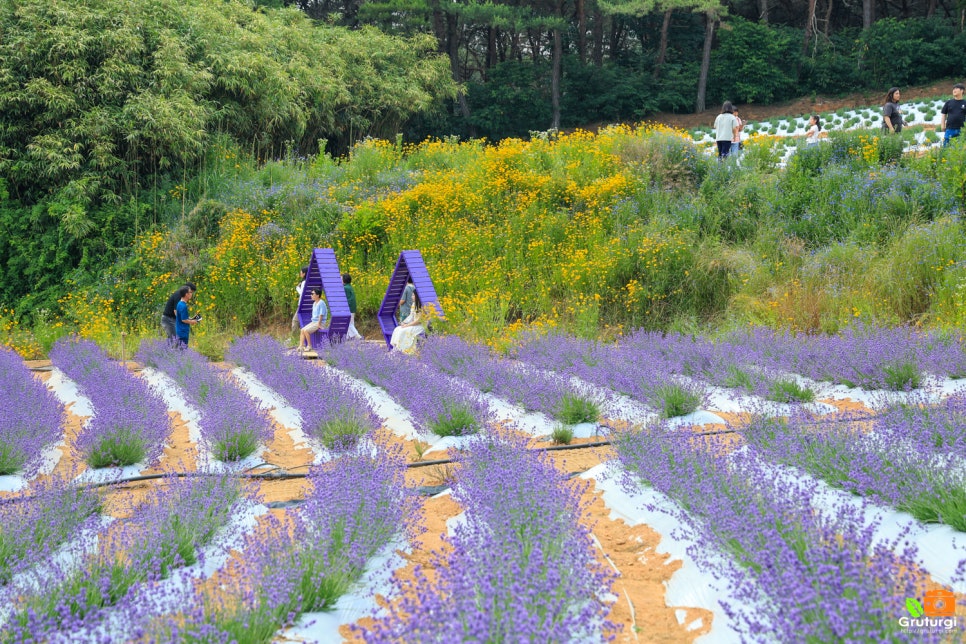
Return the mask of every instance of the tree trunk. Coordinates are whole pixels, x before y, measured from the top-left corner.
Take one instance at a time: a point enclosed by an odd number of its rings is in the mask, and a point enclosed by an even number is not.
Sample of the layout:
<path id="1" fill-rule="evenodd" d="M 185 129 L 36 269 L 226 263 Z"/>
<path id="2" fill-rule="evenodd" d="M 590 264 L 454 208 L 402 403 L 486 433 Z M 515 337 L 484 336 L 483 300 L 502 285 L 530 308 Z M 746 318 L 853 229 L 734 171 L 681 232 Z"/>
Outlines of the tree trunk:
<path id="1" fill-rule="evenodd" d="M 769 0 L 758 0 L 759 17 L 759 21 L 763 24 L 767 25 L 769 21 Z"/>
<path id="2" fill-rule="evenodd" d="M 611 24 L 611 28 L 609 48 L 609 57 L 611 60 L 616 59 L 620 51 L 621 42 L 623 37 L 621 21 L 616 19 L 612 16 L 610 20 Z"/>
<path id="3" fill-rule="evenodd" d="M 875 0 L 863 0 L 862 3 L 863 27 L 864 30 L 870 28 L 875 19 L 875 5 L 874 7 Z"/>
<path id="4" fill-rule="evenodd" d="M 457 15 L 452 13 L 446 13 L 447 39 L 447 51 L 451 67 L 451 73 L 453 78 L 457 83 L 463 80 L 460 68 L 459 57 L 459 20 Z M 469 106 L 464 92 L 460 91 L 457 96 L 461 117 L 468 119 L 470 115 Z"/>
<path id="5" fill-rule="evenodd" d="M 552 104 L 552 129 L 559 130 L 561 117 L 560 96 L 562 57 L 562 41 L 561 26 L 556 26 L 553 30 L 552 78 L 551 80 Z"/>
<path id="6" fill-rule="evenodd" d="M 665 62 L 668 42 L 669 26 L 673 9 L 668 7 L 664 14 L 660 37 L 659 49 L 652 77 L 656 80 L 659 78 L 662 66 Z"/>
<path id="7" fill-rule="evenodd" d="M 807 14 L 802 52 L 803 57 L 807 54 L 808 46 L 813 34 L 817 33 L 816 16 L 816 10 L 817 0 L 808 0 L 807 10 Z"/>
<path id="8" fill-rule="evenodd" d="M 582 65 L 586 62 L 587 39 L 586 34 L 586 13 L 585 0 L 576 0 L 577 36 L 577 43 L 579 59 Z"/>
<path id="9" fill-rule="evenodd" d="M 717 16 L 711 12 L 705 14 L 706 22 L 706 27 L 703 51 L 698 83 L 695 111 L 697 113 L 703 112 L 706 108 L 706 94 L 707 84 L 710 66 L 710 58 L 715 24 L 717 20 Z"/>
<path id="10" fill-rule="evenodd" d="M 490 26 L 487 30 L 487 45 L 486 70 L 488 70 L 497 64 L 497 27 Z"/>
<path id="11" fill-rule="evenodd" d="M 601 67 L 603 62 L 603 45 L 604 23 L 605 18 L 601 11 L 595 9 L 593 17 L 594 22 L 592 31 L 593 43 L 593 62 L 597 67 Z"/>
<path id="12" fill-rule="evenodd" d="M 833 0 L 827 0 L 827 5 L 826 9 L 824 29 L 823 32 L 827 42 L 829 38 L 829 34 L 831 17 L 833 10 Z"/>
<path id="13" fill-rule="evenodd" d="M 937 0 L 929 0 L 927 7 L 926 16 L 927 18 L 931 18 L 935 14 L 937 7 Z"/>

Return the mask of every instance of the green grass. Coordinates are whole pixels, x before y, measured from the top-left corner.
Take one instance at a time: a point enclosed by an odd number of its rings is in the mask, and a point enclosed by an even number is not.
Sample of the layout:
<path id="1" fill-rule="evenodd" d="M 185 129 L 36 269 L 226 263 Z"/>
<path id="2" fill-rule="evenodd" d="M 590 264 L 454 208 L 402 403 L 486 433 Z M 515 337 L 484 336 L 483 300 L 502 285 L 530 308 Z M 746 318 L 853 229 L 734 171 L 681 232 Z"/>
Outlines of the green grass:
<path id="1" fill-rule="evenodd" d="M 0 475 L 10 475 L 20 471 L 24 464 L 25 460 L 25 456 L 21 450 L 16 449 L 13 445 L 0 441 Z"/>
<path id="2" fill-rule="evenodd" d="M 767 399 L 773 401 L 783 403 L 806 402 L 813 402 L 815 398 L 814 392 L 809 388 L 801 386 L 793 380 L 782 379 L 775 381 L 770 385 Z"/>
<path id="3" fill-rule="evenodd" d="M 343 410 L 335 418 L 324 423 L 318 432 L 318 436 L 323 445 L 329 449 L 344 450 L 353 447 L 369 431 L 370 427 L 368 420 L 360 414 L 351 410 Z"/>
<path id="4" fill-rule="evenodd" d="M 598 420 L 600 413 L 598 406 L 591 400 L 577 394 L 567 393 L 558 401 L 554 411 L 554 416 L 563 423 L 568 424 L 575 424 L 593 422 Z"/>
<path id="5" fill-rule="evenodd" d="M 455 405 L 450 407 L 442 414 L 430 423 L 430 430 L 437 435 L 442 437 L 451 436 L 462 436 L 476 433 L 480 427 L 479 423 L 471 411 L 466 407 L 459 405 Z"/>
<path id="6" fill-rule="evenodd" d="M 900 363 L 884 366 L 883 369 L 885 376 L 885 385 L 887 389 L 895 391 L 901 391 L 909 389 L 916 389 L 921 386 L 922 378 L 922 374 L 917 365 L 912 362 L 906 361 Z"/>
<path id="7" fill-rule="evenodd" d="M 244 430 L 235 434 L 224 440 L 216 442 L 213 448 L 213 455 L 218 461 L 227 462 L 239 461 L 244 459 L 254 453 L 258 448 L 259 443 L 257 432 L 253 430 Z"/>
<path id="8" fill-rule="evenodd" d="M 688 390 L 677 384 L 669 384 L 656 389 L 654 393 L 653 398 L 663 417 L 670 418 L 684 416 L 696 411 L 701 401 L 700 394 Z"/>
<path id="9" fill-rule="evenodd" d="M 140 463 L 146 455 L 146 447 L 142 437 L 128 429 L 121 429 L 103 438 L 92 450 L 85 460 L 94 469 L 109 467 L 123 467 Z"/>
<path id="10" fill-rule="evenodd" d="M 729 366 L 727 375 L 723 383 L 725 387 L 743 389 L 750 392 L 753 388 L 753 382 L 749 373 L 735 366 Z"/>
<path id="11" fill-rule="evenodd" d="M 555 426 L 551 434 L 552 441 L 557 444 L 569 444 L 572 442 L 574 435 L 573 429 L 571 426 L 559 424 Z"/>

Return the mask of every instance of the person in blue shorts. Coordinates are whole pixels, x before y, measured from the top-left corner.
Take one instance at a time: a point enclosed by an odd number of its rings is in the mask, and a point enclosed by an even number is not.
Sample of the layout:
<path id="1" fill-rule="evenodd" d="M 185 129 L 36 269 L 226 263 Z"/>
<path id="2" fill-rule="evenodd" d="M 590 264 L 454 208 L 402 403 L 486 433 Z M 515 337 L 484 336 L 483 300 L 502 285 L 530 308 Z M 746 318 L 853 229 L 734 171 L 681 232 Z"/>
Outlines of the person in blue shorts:
<path id="1" fill-rule="evenodd" d="M 195 291 L 185 286 L 182 290 L 182 296 L 175 308 L 175 332 L 178 344 L 182 347 L 187 347 L 189 342 L 191 327 L 197 324 L 201 321 L 201 316 L 197 316 L 191 317 L 188 309 L 188 303 L 193 297 Z"/>

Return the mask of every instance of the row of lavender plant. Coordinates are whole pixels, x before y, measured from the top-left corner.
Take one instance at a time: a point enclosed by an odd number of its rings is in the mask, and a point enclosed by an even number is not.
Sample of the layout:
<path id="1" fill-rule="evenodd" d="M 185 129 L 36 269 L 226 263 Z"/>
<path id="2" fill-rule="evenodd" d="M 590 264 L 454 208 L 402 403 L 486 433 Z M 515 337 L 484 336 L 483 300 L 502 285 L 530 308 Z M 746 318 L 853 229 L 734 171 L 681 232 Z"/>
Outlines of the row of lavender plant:
<path id="1" fill-rule="evenodd" d="M 902 631 L 898 618 L 904 609 L 903 598 L 922 595 L 915 573 L 915 552 L 908 545 L 885 544 L 874 539 L 876 525 L 866 525 L 860 509 L 844 507 L 836 517 L 814 512 L 811 501 L 817 492 L 817 481 L 777 481 L 772 468 L 748 453 L 727 454 L 703 438 L 657 426 L 622 436 L 617 444 L 618 459 L 628 473 L 627 484 L 631 493 L 643 483 L 673 499 L 681 509 L 677 518 L 697 535 L 698 546 L 688 551 L 703 571 L 725 581 L 741 604 L 722 606 L 748 641 L 802 642 L 908 642 L 939 641 L 943 636 Z"/>
<path id="2" fill-rule="evenodd" d="M 485 393 L 492 393 L 518 405 L 525 410 L 542 412 L 568 424 L 595 422 L 599 416 L 601 403 L 591 395 L 578 392 L 562 377 L 544 372 L 525 365 L 498 359 L 483 345 L 470 344 L 455 336 L 443 336 L 435 335 L 422 344 L 419 353 L 420 359 L 440 371 L 464 379 Z"/>
<path id="3" fill-rule="evenodd" d="M 608 388 L 640 401 L 657 410 L 666 418 L 686 415 L 698 409 L 705 401 L 706 395 L 700 383 L 673 377 L 680 373 L 670 361 L 661 359 L 654 351 L 637 345 L 619 346 L 557 335 L 533 336 L 515 349 L 515 357 L 543 369 L 576 377 L 599 386 Z"/>
<path id="4" fill-rule="evenodd" d="M 396 580 L 395 601 L 391 602 L 390 615 L 368 628 L 359 629 L 366 642 L 568 642 L 601 641 L 609 625 L 604 621 L 612 577 L 595 557 L 590 532 L 580 521 L 585 509 L 581 502 L 582 486 L 567 481 L 567 476 L 556 469 L 546 455 L 528 451 L 523 441 L 480 436 L 458 458 L 457 480 L 452 494 L 465 510 L 465 521 L 458 524 L 448 542 L 452 550 L 435 561 L 435 581 L 418 568 L 412 582 Z"/>
<path id="5" fill-rule="evenodd" d="M 6 585 L 13 576 L 50 557 L 55 550 L 75 534 L 92 525 L 101 508 L 100 498 L 93 489 L 72 487 L 67 477 L 53 476 L 48 479 L 35 482 L 30 497 L 13 497 L 0 500 L 0 586 Z"/>
<path id="6" fill-rule="evenodd" d="M 463 382 L 456 381 L 428 366 L 406 356 L 400 352 L 389 352 L 383 347 L 366 343 L 346 343 L 330 345 L 325 352 L 325 360 L 330 364 L 369 384 L 382 387 L 401 405 L 409 411 L 418 430 L 444 436 L 457 436 L 475 433 L 491 421 L 491 412 L 476 390 Z"/>
<path id="7" fill-rule="evenodd" d="M 285 352 L 284 347 L 274 339 L 263 335 L 251 335 L 235 340 L 226 353 L 226 358 L 247 368 L 266 385 L 282 396 L 299 414 L 304 432 L 322 442 L 326 447 L 346 449 L 379 426 L 379 421 L 367 400 L 335 375 L 311 365 L 299 357 Z"/>
<path id="8" fill-rule="evenodd" d="M 164 607 L 168 612 L 154 617 L 147 629 L 149 641 L 267 643 L 275 640 L 279 629 L 295 624 L 303 612 L 327 610 L 362 576 L 371 557 L 396 539 L 402 539 L 413 527 L 418 514 L 416 498 L 404 482 L 405 463 L 399 450 L 371 452 L 351 452 L 334 461 L 312 468 L 308 478 L 313 490 L 303 505 L 283 518 L 270 517 L 263 532 L 247 538 L 240 556 L 216 575 L 228 584 L 208 585 L 202 592 L 174 598 Z"/>
<path id="9" fill-rule="evenodd" d="M 259 446 L 273 439 L 273 429 L 269 419 L 250 396 L 238 388 L 229 375 L 215 368 L 205 357 L 190 349 L 183 349 L 161 340 L 143 342 L 137 356 L 142 363 L 162 371 L 170 377 L 184 390 L 190 403 L 196 407 L 200 414 L 199 426 L 202 440 L 212 455 L 219 461 L 238 461 L 254 453 Z"/>
<path id="10" fill-rule="evenodd" d="M 203 476 L 168 480 L 151 491 L 145 501 L 135 507 L 128 518 L 102 528 L 79 562 L 67 559 L 51 562 L 51 566 L 34 568 L 15 586 L 10 586 L 4 599 L 14 608 L 14 615 L 0 631 L 2 641 L 45 641 L 53 639 L 70 639 L 71 633 L 84 630 L 103 619 L 107 610 L 140 612 L 141 606 L 127 606 L 130 591 L 137 586 L 166 578 L 173 570 L 197 562 L 202 549 L 240 508 L 244 495 L 238 480 L 233 477 Z"/>
<path id="11" fill-rule="evenodd" d="M 56 367 L 77 383 L 82 393 L 91 400 L 95 415 L 82 429 L 76 441 L 76 447 L 91 467 L 126 466 L 142 462 L 154 463 L 160 457 L 170 426 L 166 403 L 146 382 L 132 374 L 123 366 L 111 361 L 105 352 L 93 342 L 71 338 L 63 338 L 50 350 L 50 357 Z"/>
<path id="12" fill-rule="evenodd" d="M 749 344 L 734 343 L 723 340 L 712 341 L 708 339 L 674 333 L 663 334 L 657 332 L 639 331 L 621 340 L 619 351 L 634 351 L 636 359 L 661 364 L 668 372 L 683 375 L 703 383 L 723 387 L 739 389 L 766 399 L 782 403 L 809 402 L 814 401 L 814 391 L 802 386 L 786 373 L 762 361 L 756 347 Z"/>
<path id="13" fill-rule="evenodd" d="M 742 430 L 749 443 L 770 460 L 802 469 L 834 486 L 908 513 L 925 523 L 943 523 L 966 533 L 966 396 L 949 397 L 937 405 L 925 404 L 895 408 L 874 417 L 842 418 L 835 422 L 813 416 L 801 410 L 786 419 L 755 418 Z"/>
<path id="14" fill-rule="evenodd" d="M 43 384 L 34 378 L 17 354 L 4 347 L 0 347 L 0 475 L 9 475 L 38 464 L 38 460 L 45 446 L 60 439 L 63 410 L 56 398 Z"/>
<path id="15" fill-rule="evenodd" d="M 729 336 L 728 340 L 731 344 L 752 348 L 757 363 L 794 372 L 813 379 L 872 389 L 901 390 L 919 388 L 926 372 L 943 377 L 966 378 L 966 340 L 961 333 L 942 333 L 905 327 L 883 328 L 868 326 L 856 326 L 845 329 L 836 335 L 792 335 L 786 331 L 758 328 Z"/>

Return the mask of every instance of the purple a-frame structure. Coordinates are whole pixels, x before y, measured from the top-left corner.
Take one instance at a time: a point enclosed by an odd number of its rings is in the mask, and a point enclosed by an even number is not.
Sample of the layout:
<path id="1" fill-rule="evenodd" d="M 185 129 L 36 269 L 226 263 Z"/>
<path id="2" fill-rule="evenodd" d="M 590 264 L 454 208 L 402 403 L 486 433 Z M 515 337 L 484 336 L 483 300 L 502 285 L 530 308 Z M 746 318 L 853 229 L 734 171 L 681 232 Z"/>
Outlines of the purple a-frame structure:
<path id="1" fill-rule="evenodd" d="M 395 314 L 408 278 L 411 276 L 417 294 L 423 307 L 432 304 L 440 317 L 444 314 L 439 303 L 435 289 L 421 254 L 418 250 L 404 250 L 400 254 L 385 295 L 377 315 L 379 323 L 387 344 L 391 348 L 390 342 L 393 331 L 397 325 Z"/>
<path id="2" fill-rule="evenodd" d="M 344 340 L 350 321 L 350 311 L 334 250 L 330 248 L 316 248 L 312 252 L 304 287 L 298 308 L 298 315 L 300 326 L 304 326 L 311 321 L 312 311 L 311 289 L 321 287 L 324 292 L 329 312 L 330 320 L 329 326 L 312 334 L 311 339 L 312 348 L 316 348 L 328 341 L 331 342 Z"/>

